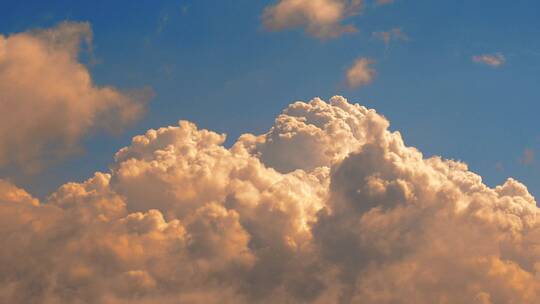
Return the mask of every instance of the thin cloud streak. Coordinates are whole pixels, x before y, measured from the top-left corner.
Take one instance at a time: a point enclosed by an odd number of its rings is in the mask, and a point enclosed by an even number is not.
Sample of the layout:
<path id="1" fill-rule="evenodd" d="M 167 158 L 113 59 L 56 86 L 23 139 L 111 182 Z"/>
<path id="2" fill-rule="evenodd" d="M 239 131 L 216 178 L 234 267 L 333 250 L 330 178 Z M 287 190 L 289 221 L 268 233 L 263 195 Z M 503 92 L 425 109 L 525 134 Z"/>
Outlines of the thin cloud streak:
<path id="1" fill-rule="evenodd" d="M 487 54 L 477 55 L 472 57 L 472 61 L 476 63 L 481 64 L 487 65 L 495 68 L 499 67 L 505 64 L 506 60 L 505 56 L 501 53 L 497 53 L 493 54 Z"/>
<path id="2" fill-rule="evenodd" d="M 408 35 L 407 35 L 403 32 L 401 28 L 392 28 L 391 30 L 385 31 L 377 31 L 372 33 L 373 37 L 380 40 L 384 42 L 387 47 L 388 47 L 391 42 L 394 41 L 408 41 L 409 39 Z"/>

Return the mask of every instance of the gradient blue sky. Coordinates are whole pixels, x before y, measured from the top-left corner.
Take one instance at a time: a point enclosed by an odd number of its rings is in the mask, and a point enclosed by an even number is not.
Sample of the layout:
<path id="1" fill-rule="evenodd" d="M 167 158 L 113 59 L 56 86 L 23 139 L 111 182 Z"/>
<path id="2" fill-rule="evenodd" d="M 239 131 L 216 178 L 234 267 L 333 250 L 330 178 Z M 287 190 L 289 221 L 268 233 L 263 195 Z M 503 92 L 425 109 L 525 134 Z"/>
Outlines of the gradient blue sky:
<path id="1" fill-rule="evenodd" d="M 129 143 L 131 137 L 148 129 L 174 124 L 180 119 L 194 120 L 200 127 L 227 133 L 231 142 L 244 132 L 259 134 L 268 130 L 277 114 L 291 101 L 339 95 L 372 108 L 389 118 L 393 129 L 402 133 L 408 145 L 416 146 L 427 156 L 436 155 L 464 161 L 490 185 L 499 184 L 509 175 L 523 181 L 533 194 L 540 195 L 540 168 L 537 161 L 519 162 L 526 148 L 540 153 L 540 39 L 540 1 L 467 1 L 397 0 L 391 5 L 377 6 L 368 1 L 362 13 L 347 20 L 360 31 L 334 39 L 322 40 L 306 35 L 301 29 L 273 32 L 265 31 L 260 21 L 264 8 L 275 2 L 246 0 L 222 1 L 199 0 L 187 1 L 80 1 L 14 1 L 4 0 L 0 14 L 0 33 L 7 35 L 39 27 L 49 27 L 66 20 L 90 22 L 94 33 L 94 55 L 98 61 L 89 67 L 96 82 L 123 88 L 152 87 L 157 95 L 149 104 L 148 113 L 135 126 L 118 136 L 94 135 L 84 141 L 85 153 L 62 161 L 35 175 L 17 174 L 14 179 L 37 196 L 44 196 L 66 181 L 84 180 L 97 170 L 106 170 L 115 151 Z M 367 57 L 375 60 L 376 77 L 371 85 L 349 90 L 344 84 L 344 73 L 357 57 Z M 393 42 L 388 46 L 372 37 L 372 32 L 389 30 L 400 27 L 410 40 Z M 502 53 L 506 59 L 505 64 L 497 68 L 476 64 L 471 57 L 485 54 Z M 5 170 L 0 174 L 14 176 Z"/>

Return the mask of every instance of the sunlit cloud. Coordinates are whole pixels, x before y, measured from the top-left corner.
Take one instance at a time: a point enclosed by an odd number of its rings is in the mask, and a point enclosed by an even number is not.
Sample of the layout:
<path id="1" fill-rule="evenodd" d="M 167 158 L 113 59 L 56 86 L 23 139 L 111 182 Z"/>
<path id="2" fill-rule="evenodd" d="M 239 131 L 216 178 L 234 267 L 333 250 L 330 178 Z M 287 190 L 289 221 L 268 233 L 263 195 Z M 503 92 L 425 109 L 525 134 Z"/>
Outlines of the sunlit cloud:
<path id="1" fill-rule="evenodd" d="M 401 303 L 408 304 L 455 303 L 536 303 L 540 301 L 540 252 L 535 245 L 540 235 L 540 213 L 535 201 L 524 185 L 511 178 L 492 189 L 463 163 L 436 157 L 425 158 L 416 148 L 405 145 L 399 132 L 389 130 L 389 121 L 375 111 L 336 96 L 326 102 L 318 98 L 288 105 L 268 132 L 260 135 L 244 134 L 230 147 L 224 146 L 225 135 L 198 128 L 195 124 L 184 121 L 134 137 L 130 145 L 117 152 L 109 172 L 96 174 L 83 183 L 67 183 L 41 202 L 8 181 L 0 181 L 0 303 L 133 303 L 138 304 L 161 303 Z"/>
<path id="2" fill-rule="evenodd" d="M 79 141 L 91 131 L 100 130 L 118 132 L 138 119 L 144 112 L 146 102 L 151 96 L 151 90 L 121 91 L 111 86 L 98 86 L 94 84 L 87 67 L 78 60 L 82 44 L 92 49 L 92 32 L 89 23 L 65 22 L 48 29 L 38 29 L 6 36 L 0 35 L 0 111 L 3 115 L 0 121 L 0 166 L 13 164 L 26 170 L 36 170 L 42 163 L 80 150 Z"/>
<path id="3" fill-rule="evenodd" d="M 371 66 L 375 62 L 368 58 L 362 58 L 357 59 L 350 68 L 346 71 L 346 83 L 349 88 L 356 88 L 370 84 L 375 76 L 377 72 Z"/>
<path id="4" fill-rule="evenodd" d="M 262 18 L 263 22 L 265 28 L 272 31 L 277 31 L 295 28 L 304 28 L 308 34 L 318 38 L 334 38 L 346 33 L 352 33 L 358 31 L 353 25 L 347 24 L 342 24 L 344 20 L 359 13 L 363 4 L 363 0 L 279 0 L 276 4 L 269 6 L 264 10 Z"/>

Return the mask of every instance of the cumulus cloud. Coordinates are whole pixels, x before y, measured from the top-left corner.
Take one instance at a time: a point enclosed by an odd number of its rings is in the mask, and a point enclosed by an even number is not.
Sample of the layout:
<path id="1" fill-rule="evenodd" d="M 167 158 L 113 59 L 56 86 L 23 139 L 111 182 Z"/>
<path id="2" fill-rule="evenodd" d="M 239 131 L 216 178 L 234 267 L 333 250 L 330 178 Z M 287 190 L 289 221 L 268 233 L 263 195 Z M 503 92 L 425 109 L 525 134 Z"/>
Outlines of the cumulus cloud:
<path id="1" fill-rule="evenodd" d="M 540 246 L 540 214 L 535 201 L 524 185 L 513 179 L 493 188 L 487 186 L 462 163 L 437 157 L 426 158 L 416 149 L 405 145 L 399 132 L 389 131 L 389 121 L 375 111 L 349 102 L 342 97 L 333 97 L 327 102 L 317 98 L 307 103 L 297 101 L 286 108 L 266 135 L 242 135 L 229 149 L 222 145 L 226 137 L 182 120 L 178 125 L 149 131 L 134 138 L 131 144 L 117 152 L 109 173 L 98 173 L 83 183 L 67 183 L 41 202 L 7 181 L 0 182 L 0 236 L 4 244 L 0 254 L 0 302 L 11 303 L 250 303 L 535 303 L 540 301 Z"/>
<path id="2" fill-rule="evenodd" d="M 268 133 L 256 137 L 250 134 L 243 135 L 239 141 L 262 160 L 266 165 L 284 173 L 300 169 L 308 171 L 318 167 L 329 167 L 332 163 L 341 159 L 364 144 L 373 140 L 374 136 L 382 132 L 388 125 L 386 121 L 372 109 L 350 104 L 344 98 L 332 98 L 329 104 L 319 98 L 315 98 L 310 103 L 296 102 L 290 105 L 276 118 L 275 123 Z"/>
<path id="3" fill-rule="evenodd" d="M 349 88 L 356 88 L 370 84 L 375 76 L 377 71 L 370 66 L 375 62 L 368 58 L 362 58 L 357 59 L 350 68 L 346 71 L 346 83 Z"/>
<path id="4" fill-rule="evenodd" d="M 299 27 L 304 28 L 307 33 L 318 38 L 335 38 L 342 34 L 355 32 L 356 28 L 352 25 L 344 25 L 342 22 L 349 17 L 356 15 L 361 11 L 363 0 L 279 0 L 276 4 L 269 6 L 264 10 L 262 18 L 265 28 L 269 30 L 276 31 Z"/>
<path id="5" fill-rule="evenodd" d="M 476 55 L 472 57 L 473 62 L 486 65 L 493 67 L 498 67 L 502 65 L 506 62 L 506 59 L 503 54 L 499 53 L 494 53 L 496 54 L 488 54 Z"/>
<path id="6" fill-rule="evenodd" d="M 0 34 L 0 112 L 4 114 L 0 123 L 0 166 L 12 164 L 28 169 L 33 169 L 44 160 L 50 160 L 76 151 L 81 138 L 92 130 L 104 130 L 117 132 L 140 117 L 151 94 L 148 90 L 124 92 L 110 86 L 98 86 L 94 84 L 88 70 L 78 59 L 82 42 L 91 48 L 92 42 L 92 32 L 89 23 L 64 22 L 53 28 L 35 30 L 4 36 Z"/>

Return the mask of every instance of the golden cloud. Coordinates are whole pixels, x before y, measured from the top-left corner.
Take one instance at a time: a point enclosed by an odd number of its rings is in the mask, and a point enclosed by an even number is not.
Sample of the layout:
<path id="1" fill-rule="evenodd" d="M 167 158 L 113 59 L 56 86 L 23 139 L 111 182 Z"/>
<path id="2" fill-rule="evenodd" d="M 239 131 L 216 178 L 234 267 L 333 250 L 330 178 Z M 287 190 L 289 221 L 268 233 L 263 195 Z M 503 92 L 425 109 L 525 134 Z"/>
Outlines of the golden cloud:
<path id="1" fill-rule="evenodd" d="M 91 48 L 92 32 L 89 23 L 64 22 L 53 28 L 34 30 L 0 37 L 0 112 L 5 114 L 0 122 L 0 166 L 12 164 L 30 170 L 36 169 L 45 161 L 49 161 L 78 150 L 81 138 L 92 130 L 118 131 L 137 120 L 144 112 L 146 102 L 152 94 L 148 89 L 130 92 L 123 92 L 111 86 L 98 86 L 94 84 L 87 67 L 78 61 L 82 41 Z"/>
<path id="2" fill-rule="evenodd" d="M 297 102 L 286 108 L 268 133 L 259 136 L 245 134 L 230 149 L 223 146 L 224 136 L 184 121 L 175 126 L 152 130 L 133 138 L 132 144 L 118 151 L 109 173 L 98 173 L 83 183 L 67 183 L 41 203 L 5 180 L 0 183 L 0 237 L 3 243 L 0 252 L 0 302 L 5 303 L 277 303 L 535 303 L 540 301 L 540 246 L 540 214 L 535 201 L 524 185 L 512 179 L 494 188 L 489 187 L 463 163 L 436 157 L 426 158 L 416 149 L 405 145 L 399 133 L 389 131 L 389 122 L 378 113 L 337 96 L 326 102 L 317 98 L 307 103 Z"/>

